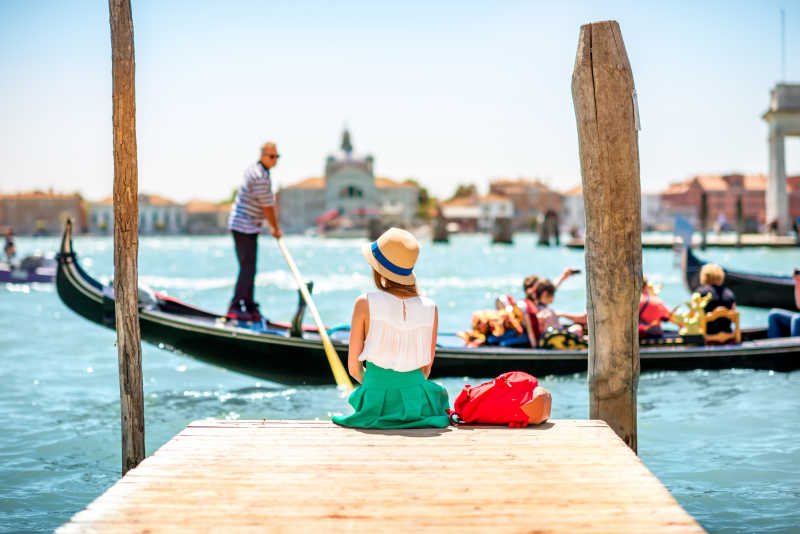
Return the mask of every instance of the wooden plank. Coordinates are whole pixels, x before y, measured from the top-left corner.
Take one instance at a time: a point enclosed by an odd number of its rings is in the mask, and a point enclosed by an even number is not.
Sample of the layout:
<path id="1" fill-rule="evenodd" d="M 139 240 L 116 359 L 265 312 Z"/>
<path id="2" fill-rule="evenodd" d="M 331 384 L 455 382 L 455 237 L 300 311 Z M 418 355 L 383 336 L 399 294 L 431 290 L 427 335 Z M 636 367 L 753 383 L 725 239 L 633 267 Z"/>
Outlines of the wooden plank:
<path id="1" fill-rule="evenodd" d="M 326 421 L 195 421 L 59 529 L 58 533 L 209 532 L 437 532 L 704 532 L 616 434 L 602 421 L 558 421 L 519 430 L 493 426 L 469 426 L 434 429 L 379 431 L 344 429 Z"/>

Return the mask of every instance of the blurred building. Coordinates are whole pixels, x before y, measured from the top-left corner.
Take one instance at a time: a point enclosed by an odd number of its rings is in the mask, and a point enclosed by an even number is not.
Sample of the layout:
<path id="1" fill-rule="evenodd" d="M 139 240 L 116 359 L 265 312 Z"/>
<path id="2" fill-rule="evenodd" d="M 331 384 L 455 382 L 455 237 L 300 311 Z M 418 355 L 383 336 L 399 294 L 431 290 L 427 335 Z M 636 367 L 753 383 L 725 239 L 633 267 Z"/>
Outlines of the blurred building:
<path id="1" fill-rule="evenodd" d="M 585 232 L 585 214 L 582 187 L 583 186 L 579 185 L 565 192 L 562 197 L 562 204 L 560 225 L 562 231 L 565 230 L 574 236 L 583 235 Z"/>
<path id="2" fill-rule="evenodd" d="M 495 220 L 501 218 L 505 218 L 513 220 L 514 209 L 513 204 L 510 198 L 504 195 L 494 193 L 490 193 L 479 198 L 478 201 L 480 212 L 480 216 L 478 220 L 478 230 L 485 232 L 492 232 L 495 226 Z"/>
<path id="3" fill-rule="evenodd" d="M 490 182 L 489 192 L 509 198 L 513 205 L 512 226 L 513 230 L 530 230 L 535 222 L 540 216 L 551 210 L 559 214 L 562 210 L 562 198 L 560 193 L 551 189 L 539 180 L 532 180 L 521 178 L 516 180 L 500 179 Z"/>
<path id="4" fill-rule="evenodd" d="M 686 218 L 697 228 L 701 225 L 699 217 L 702 196 L 705 192 L 707 200 L 707 223 L 709 230 L 716 225 L 722 229 L 735 229 L 737 213 L 737 200 L 741 198 L 745 231 L 755 232 L 766 224 L 766 208 L 765 197 L 767 178 L 764 174 L 754 175 L 731 174 L 727 175 L 699 175 L 684 181 L 672 184 L 660 194 L 661 202 L 665 214 L 669 217 L 680 215 Z M 800 215 L 798 210 L 795 216 Z"/>
<path id="5" fill-rule="evenodd" d="M 458 197 L 442 202 L 440 206 L 443 218 L 446 220 L 449 232 L 462 232 L 469 233 L 478 231 L 478 221 L 481 216 L 481 211 L 477 195 L 471 196 Z"/>
<path id="6" fill-rule="evenodd" d="M 283 188 L 277 193 L 280 222 L 282 230 L 287 233 L 300 232 L 335 219 L 342 221 L 346 220 L 348 225 L 357 228 L 366 228 L 369 220 L 377 218 L 409 227 L 418 207 L 419 188 L 408 182 L 403 183 L 374 175 L 374 159 L 372 155 L 360 156 L 354 154 L 349 132 L 344 130 L 340 152 L 327 157 L 324 177 L 310 178 Z"/>
<path id="7" fill-rule="evenodd" d="M 63 194 L 55 193 L 51 190 L 47 192 L 37 191 L 0 195 L 0 225 L 12 228 L 17 235 L 56 235 L 62 232 L 67 218 L 72 218 L 76 231 L 83 232 L 87 231 L 87 211 L 83 198 L 78 194 Z"/>
<path id="8" fill-rule="evenodd" d="M 185 205 L 186 223 L 185 228 L 185 232 L 189 234 L 218 234 L 227 232 L 227 222 L 231 207 L 231 203 L 216 204 L 208 201 L 197 199 L 193 199 Z"/>
<path id="9" fill-rule="evenodd" d="M 168 234 L 178 234 L 183 232 L 186 224 L 186 211 L 185 206 L 157 195 L 138 194 L 139 220 L 139 235 Z M 102 234 L 110 234 L 113 230 L 113 198 L 109 197 L 101 201 L 89 204 L 89 225 L 91 233 Z"/>
<path id="10" fill-rule="evenodd" d="M 643 231 L 671 231 L 673 227 L 676 213 L 668 211 L 664 206 L 660 194 L 656 193 L 642 193 L 641 198 L 641 218 Z"/>
<path id="11" fill-rule="evenodd" d="M 467 233 L 478 232 L 492 232 L 497 218 L 511 218 L 514 210 L 511 200 L 507 197 L 499 194 L 490 193 L 484 196 L 474 195 L 455 197 L 440 204 L 441 211 L 450 231 Z"/>

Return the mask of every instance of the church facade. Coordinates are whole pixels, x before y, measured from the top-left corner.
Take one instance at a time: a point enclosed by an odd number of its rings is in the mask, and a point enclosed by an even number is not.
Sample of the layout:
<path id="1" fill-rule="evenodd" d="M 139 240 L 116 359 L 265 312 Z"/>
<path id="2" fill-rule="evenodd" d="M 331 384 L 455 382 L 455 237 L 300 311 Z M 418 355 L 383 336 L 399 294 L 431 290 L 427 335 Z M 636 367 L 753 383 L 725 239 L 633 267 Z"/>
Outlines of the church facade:
<path id="1" fill-rule="evenodd" d="M 278 204 L 281 229 L 288 233 L 297 233 L 333 222 L 344 228 L 365 228 L 371 219 L 377 218 L 386 223 L 399 226 L 410 226 L 418 207 L 419 192 L 417 186 L 380 177 L 376 178 L 374 172 L 374 159 L 372 155 L 361 157 L 354 155 L 349 133 L 346 129 L 343 134 L 340 153 L 326 157 L 324 178 L 310 178 L 283 188 L 278 193 Z"/>

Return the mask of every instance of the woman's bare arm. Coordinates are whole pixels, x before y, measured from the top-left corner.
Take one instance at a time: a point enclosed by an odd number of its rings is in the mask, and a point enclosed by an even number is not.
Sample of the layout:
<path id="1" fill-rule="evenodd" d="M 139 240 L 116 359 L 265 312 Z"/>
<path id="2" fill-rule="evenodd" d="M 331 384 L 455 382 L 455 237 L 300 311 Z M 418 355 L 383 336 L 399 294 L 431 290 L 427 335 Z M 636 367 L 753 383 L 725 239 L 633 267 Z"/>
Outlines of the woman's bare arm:
<path id="1" fill-rule="evenodd" d="M 358 359 L 363 350 L 365 340 L 369 326 L 369 305 L 366 296 L 361 295 L 355 302 L 351 322 L 348 356 L 348 370 L 350 375 L 359 383 L 363 383 L 363 369 L 362 364 Z"/>
<path id="2" fill-rule="evenodd" d="M 527 312 L 523 314 L 523 324 L 529 340 L 531 347 L 535 348 L 537 345 L 538 340 L 537 340 L 533 331 L 532 323 L 531 322 L 530 316 Z"/>
<path id="3" fill-rule="evenodd" d="M 434 360 L 437 341 L 438 321 L 438 309 L 439 308 L 435 307 L 434 321 L 433 326 L 432 338 L 431 351 L 431 359 L 429 364 L 421 368 L 422 372 L 426 379 L 429 377 Z"/>

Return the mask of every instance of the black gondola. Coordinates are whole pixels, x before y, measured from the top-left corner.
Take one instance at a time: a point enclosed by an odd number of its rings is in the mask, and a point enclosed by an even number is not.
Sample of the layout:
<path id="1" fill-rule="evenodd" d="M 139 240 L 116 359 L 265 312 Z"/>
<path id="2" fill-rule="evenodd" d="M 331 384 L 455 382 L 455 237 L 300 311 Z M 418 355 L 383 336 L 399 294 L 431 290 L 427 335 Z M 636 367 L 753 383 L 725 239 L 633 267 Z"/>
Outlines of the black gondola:
<path id="1" fill-rule="evenodd" d="M 765 308 L 780 308 L 793 311 L 799 311 L 795 304 L 794 291 L 794 282 L 791 276 L 781 276 L 740 272 L 723 267 L 725 278 L 724 284 L 734 292 L 737 305 Z M 700 285 L 699 278 L 700 269 L 707 263 L 696 257 L 690 247 L 682 247 L 682 268 L 684 275 L 684 284 L 690 292 Z"/>
<path id="2" fill-rule="evenodd" d="M 140 290 L 140 322 L 142 339 L 158 346 L 231 370 L 287 384 L 333 384 L 333 378 L 324 354 L 322 343 L 315 329 L 306 327 L 300 336 L 291 336 L 292 327 L 289 323 L 233 324 L 217 314 L 205 311 L 163 295 Z M 641 370 L 684 370 L 701 368 L 714 369 L 738 367 L 787 371 L 800 368 L 800 338 L 763 339 L 764 330 L 745 333 L 752 338 L 739 345 L 709 346 L 682 346 L 668 345 L 640 348 Z M 587 371 L 587 351 L 488 347 L 466 348 L 459 337 L 449 334 L 440 334 L 433 377 L 452 376 L 491 377 L 510 370 L 522 370 L 538 376 L 583 372 Z M 93 322 L 114 329 L 114 302 L 112 289 L 93 279 L 79 266 L 72 244 L 70 223 L 68 223 L 61 243 L 56 281 L 58 295 L 70 309 Z M 348 328 L 333 330 L 330 335 L 339 356 L 346 365 Z"/>

